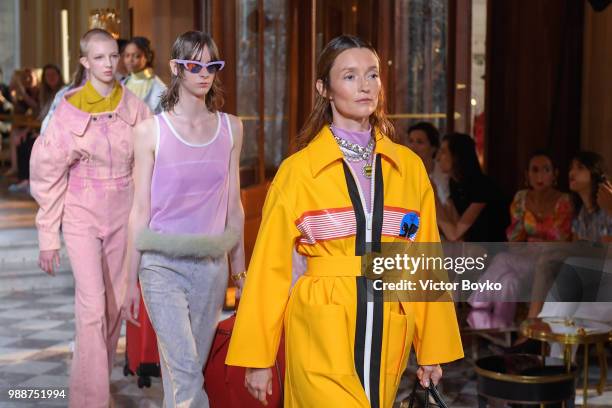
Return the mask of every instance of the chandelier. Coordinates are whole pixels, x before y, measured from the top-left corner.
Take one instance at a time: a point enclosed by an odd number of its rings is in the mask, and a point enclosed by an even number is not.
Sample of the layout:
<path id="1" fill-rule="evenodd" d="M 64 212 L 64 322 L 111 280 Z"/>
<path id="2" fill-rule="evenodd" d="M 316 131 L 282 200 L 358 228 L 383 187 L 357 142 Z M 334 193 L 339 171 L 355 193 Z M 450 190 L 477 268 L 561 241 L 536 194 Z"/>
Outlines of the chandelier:
<path id="1" fill-rule="evenodd" d="M 120 20 L 119 15 L 116 10 L 111 8 L 105 9 L 96 9 L 91 11 L 89 17 L 89 29 L 98 28 L 104 29 L 110 33 L 115 39 L 119 38 L 120 28 Z"/>

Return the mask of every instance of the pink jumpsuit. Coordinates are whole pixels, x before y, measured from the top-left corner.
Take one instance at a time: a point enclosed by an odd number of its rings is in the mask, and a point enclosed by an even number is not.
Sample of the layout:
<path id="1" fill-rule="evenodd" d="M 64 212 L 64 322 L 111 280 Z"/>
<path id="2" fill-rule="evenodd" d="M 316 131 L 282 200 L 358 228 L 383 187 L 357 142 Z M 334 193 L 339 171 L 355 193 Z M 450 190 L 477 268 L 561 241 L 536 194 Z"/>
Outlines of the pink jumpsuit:
<path id="1" fill-rule="evenodd" d="M 36 219 L 40 250 L 53 250 L 61 248 L 59 230 L 62 229 L 75 280 L 75 311 L 76 341 L 70 376 L 69 407 L 108 408 L 110 399 L 109 380 L 121 326 L 120 310 L 126 278 L 122 270 L 127 238 L 127 223 L 133 195 L 132 171 L 133 163 L 133 148 L 132 129 L 136 124 L 150 115 L 148 107 L 124 87 L 121 100 L 115 111 L 96 114 L 92 114 L 79 110 L 66 100 L 80 88 L 67 94 L 60 103 L 45 132 L 36 140 L 31 157 L 31 193 L 40 206 Z"/>

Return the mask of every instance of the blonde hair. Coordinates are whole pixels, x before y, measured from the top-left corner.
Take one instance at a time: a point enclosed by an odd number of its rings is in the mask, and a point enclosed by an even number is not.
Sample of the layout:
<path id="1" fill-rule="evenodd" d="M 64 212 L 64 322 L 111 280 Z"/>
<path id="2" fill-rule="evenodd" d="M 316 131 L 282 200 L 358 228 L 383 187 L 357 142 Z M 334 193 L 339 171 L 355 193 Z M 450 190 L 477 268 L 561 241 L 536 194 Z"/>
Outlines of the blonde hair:
<path id="1" fill-rule="evenodd" d="M 351 35 L 342 35 L 335 38 L 328 43 L 321 53 L 317 62 L 316 80 L 321 80 L 325 91 L 330 89 L 330 72 L 333 65 L 338 56 L 343 52 L 349 49 L 358 48 L 364 48 L 370 50 L 379 61 L 378 55 L 375 50 L 370 44 L 359 38 Z M 316 91 L 315 96 L 314 107 L 297 137 L 297 144 L 298 150 L 306 147 L 311 140 L 319 133 L 324 126 L 330 124 L 333 118 L 330 100 Z M 385 108 L 385 97 L 383 88 L 381 87 L 378 97 L 378 103 L 376 109 L 370 116 L 369 121 L 373 128 L 377 129 L 392 140 L 396 142 L 396 133 L 393 125 L 386 115 Z"/>
<path id="2" fill-rule="evenodd" d="M 79 42 L 80 50 L 80 57 L 86 57 L 88 49 L 89 43 L 94 39 L 101 37 L 105 39 L 116 43 L 116 41 L 112 35 L 108 31 L 98 28 L 94 28 L 87 31 L 81 38 Z"/>

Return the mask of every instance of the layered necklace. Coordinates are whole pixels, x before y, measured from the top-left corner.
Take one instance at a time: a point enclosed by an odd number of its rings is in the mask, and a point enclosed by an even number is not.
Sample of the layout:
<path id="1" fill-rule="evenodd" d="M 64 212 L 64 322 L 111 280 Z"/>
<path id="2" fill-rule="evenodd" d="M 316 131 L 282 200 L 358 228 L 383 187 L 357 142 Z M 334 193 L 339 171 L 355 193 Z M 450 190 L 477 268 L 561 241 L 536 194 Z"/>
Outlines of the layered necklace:
<path id="1" fill-rule="evenodd" d="M 334 126 L 330 124 L 329 128 L 345 158 L 349 162 L 365 162 L 362 168 L 362 173 L 366 178 L 371 179 L 372 175 L 372 169 L 371 158 L 375 145 L 374 136 L 371 137 L 366 147 L 351 142 L 336 135 L 334 131 Z"/>

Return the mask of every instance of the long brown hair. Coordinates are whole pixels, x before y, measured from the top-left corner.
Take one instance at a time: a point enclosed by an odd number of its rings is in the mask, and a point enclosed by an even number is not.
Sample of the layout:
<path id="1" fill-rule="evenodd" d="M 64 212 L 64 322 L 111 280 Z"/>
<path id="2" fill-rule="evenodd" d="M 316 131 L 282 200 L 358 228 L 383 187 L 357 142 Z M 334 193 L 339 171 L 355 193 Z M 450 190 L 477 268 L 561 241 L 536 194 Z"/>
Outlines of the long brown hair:
<path id="1" fill-rule="evenodd" d="M 40 111 L 39 116 L 43 118 L 47 114 L 51 104 L 55 96 L 60 89 L 65 85 L 59 67 L 53 64 L 48 64 L 43 67 L 41 76 L 42 78 L 40 87 L 39 100 Z M 47 82 L 45 76 L 46 70 L 55 70 L 59 78 L 56 88 L 52 88 Z"/>
<path id="2" fill-rule="evenodd" d="M 204 47 L 207 47 L 210 53 L 211 61 L 219 60 L 219 52 L 215 43 L 209 34 L 199 31 L 189 31 L 180 35 L 175 41 L 172 47 L 171 54 L 171 59 L 200 60 Z M 177 64 L 177 75 L 172 74 L 170 84 L 166 91 L 162 94 L 160 101 L 161 106 L 164 111 L 171 111 L 179 100 L 179 90 L 180 84 L 184 75 L 184 68 L 182 64 Z M 204 100 L 209 111 L 215 112 L 221 108 L 224 102 L 220 80 L 216 74 L 211 87 Z"/>
<path id="3" fill-rule="evenodd" d="M 448 147 L 452 160 L 451 178 L 460 183 L 468 183 L 473 180 L 482 176 L 482 170 L 477 156 L 475 143 L 472 137 L 463 133 L 454 132 L 445 135 L 441 141 L 447 142 Z"/>
<path id="4" fill-rule="evenodd" d="M 40 89 L 40 96 L 41 106 L 51 102 L 57 92 L 65 85 L 62 76 L 60 68 L 56 65 L 52 64 L 46 64 L 43 68 L 41 77 L 42 77 Z M 47 70 L 51 70 L 55 71 L 58 76 L 58 83 L 54 89 L 46 82 L 45 74 Z"/>
<path id="5" fill-rule="evenodd" d="M 576 161 L 578 162 L 588 169 L 591 179 L 590 194 L 591 204 L 595 209 L 599 209 L 597 201 L 597 196 L 599 184 L 606 180 L 606 164 L 604 158 L 597 153 L 590 151 L 580 151 L 573 157 L 572 161 Z M 575 207 L 578 211 L 583 204 L 580 196 L 576 193 L 572 191 Z"/>
<path id="6" fill-rule="evenodd" d="M 369 43 L 355 36 L 349 35 L 342 35 L 330 41 L 325 47 L 318 58 L 317 65 L 316 80 L 321 80 L 326 91 L 330 89 L 330 71 L 338 56 L 343 52 L 349 49 L 358 48 L 365 48 L 371 51 L 380 62 L 377 52 Z M 298 150 L 306 147 L 311 140 L 319 133 L 324 126 L 331 123 L 333 118 L 331 104 L 328 98 L 322 96 L 319 92 L 315 92 L 315 96 L 314 107 L 297 137 L 297 144 Z M 396 141 L 396 136 L 394 126 L 387 117 L 385 111 L 385 96 L 382 86 L 378 98 L 378 104 L 375 111 L 370 117 L 369 121 L 373 128 L 377 128 L 392 140 Z"/>

